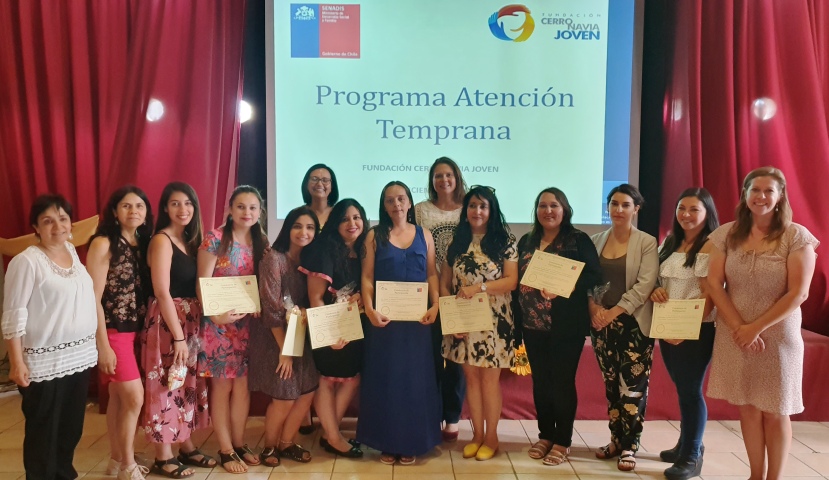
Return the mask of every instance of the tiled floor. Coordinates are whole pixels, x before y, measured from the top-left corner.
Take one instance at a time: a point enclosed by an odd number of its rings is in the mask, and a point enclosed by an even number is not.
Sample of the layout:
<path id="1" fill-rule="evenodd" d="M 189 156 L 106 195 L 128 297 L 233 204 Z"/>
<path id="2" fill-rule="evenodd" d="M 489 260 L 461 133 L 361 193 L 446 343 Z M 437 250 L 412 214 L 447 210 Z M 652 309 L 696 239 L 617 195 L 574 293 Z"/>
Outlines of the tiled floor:
<path id="1" fill-rule="evenodd" d="M 305 465 L 287 460 L 277 468 L 252 467 L 246 475 L 229 475 L 220 467 L 214 470 L 199 469 L 194 480 L 239 480 L 244 479 L 269 480 L 453 480 L 539 480 L 551 478 L 555 480 L 624 478 L 664 478 L 661 473 L 668 465 L 658 461 L 658 451 L 673 446 L 678 434 L 676 422 L 654 421 L 646 423 L 635 473 L 618 472 L 615 462 L 596 460 L 591 450 L 608 442 L 606 423 L 599 421 L 577 421 L 573 449 L 569 462 L 556 467 L 548 467 L 528 457 L 526 452 L 537 435 L 536 422 L 510 420 L 499 423 L 501 449 L 494 459 L 484 462 L 462 459 L 461 448 L 471 437 L 471 425 L 463 421 L 459 442 L 452 444 L 444 444 L 429 455 L 419 458 L 414 466 L 386 466 L 378 463 L 379 452 L 367 449 L 365 458 L 358 460 L 336 458 L 318 447 L 318 433 L 298 439 L 300 443 L 312 449 L 313 461 Z M 746 479 L 749 471 L 737 421 L 709 422 L 705 436 L 706 453 L 702 476 L 705 480 Z M 829 423 L 799 422 L 794 424 L 794 439 L 786 474 L 791 478 L 815 479 L 829 478 Z M 0 480 L 15 480 L 23 477 L 22 455 L 23 419 L 19 404 L 21 398 L 15 393 L 0 395 Z M 113 479 L 102 474 L 108 459 L 109 449 L 104 416 L 97 413 L 97 405 L 90 405 L 87 412 L 84 433 L 75 457 L 75 465 L 84 479 Z M 263 427 L 261 418 L 251 418 L 248 425 L 247 442 L 260 448 Z M 218 449 L 210 431 L 199 431 L 194 440 L 208 452 L 214 452 Z M 148 463 L 152 458 L 152 448 L 148 446 L 143 435 L 138 435 L 136 448 L 140 457 Z M 348 418 L 344 428 L 354 430 L 355 421 Z"/>

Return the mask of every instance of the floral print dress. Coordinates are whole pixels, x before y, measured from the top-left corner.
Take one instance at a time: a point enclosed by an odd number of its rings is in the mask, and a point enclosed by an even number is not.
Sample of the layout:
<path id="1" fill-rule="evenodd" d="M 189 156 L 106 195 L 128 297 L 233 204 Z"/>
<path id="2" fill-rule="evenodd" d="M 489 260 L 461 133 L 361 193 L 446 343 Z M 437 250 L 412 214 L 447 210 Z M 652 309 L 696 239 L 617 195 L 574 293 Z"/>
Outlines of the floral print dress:
<path id="1" fill-rule="evenodd" d="M 511 292 L 495 295 L 488 295 L 493 316 L 493 330 L 477 332 L 470 332 L 465 338 L 456 338 L 451 335 L 443 336 L 442 356 L 452 362 L 490 368 L 511 368 L 514 363 L 514 327 L 511 306 Z M 518 258 L 515 238 L 511 235 L 503 256 L 503 260 L 498 263 L 492 261 L 481 249 L 480 242 L 484 235 L 474 235 L 467 252 L 457 257 L 452 265 L 452 295 L 462 287 L 500 279 L 503 275 L 503 262 L 509 261 L 516 262 Z"/>
<path id="2" fill-rule="evenodd" d="M 248 364 L 249 322 L 249 315 L 235 322 L 224 325 L 216 325 L 207 317 L 202 318 L 201 333 L 201 349 L 198 360 L 198 374 L 202 377 L 225 378 L 235 378 L 247 376 Z M 253 248 L 234 241 L 224 256 L 218 256 L 223 231 L 219 228 L 206 234 L 205 238 L 200 248 L 218 257 L 213 273 L 214 277 L 255 275 Z"/>

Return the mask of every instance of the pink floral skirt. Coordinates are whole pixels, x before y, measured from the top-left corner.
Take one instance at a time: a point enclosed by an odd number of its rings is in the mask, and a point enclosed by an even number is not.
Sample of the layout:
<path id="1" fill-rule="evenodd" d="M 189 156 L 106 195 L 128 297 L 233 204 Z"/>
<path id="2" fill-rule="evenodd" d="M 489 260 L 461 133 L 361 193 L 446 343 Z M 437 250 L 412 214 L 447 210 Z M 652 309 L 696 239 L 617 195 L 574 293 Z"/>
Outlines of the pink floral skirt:
<path id="1" fill-rule="evenodd" d="M 151 297 L 146 320 L 140 339 L 141 345 L 141 362 L 145 383 L 145 399 L 141 425 L 150 443 L 177 443 L 188 439 L 194 430 L 208 427 L 210 423 L 208 408 L 208 396 L 206 380 L 197 376 L 196 365 L 189 367 L 183 387 L 173 390 L 168 389 L 168 372 L 173 360 L 173 337 L 162 317 L 160 307 L 156 299 Z M 198 338 L 201 318 L 201 306 L 196 298 L 174 298 L 177 316 L 189 346 L 193 337 Z"/>

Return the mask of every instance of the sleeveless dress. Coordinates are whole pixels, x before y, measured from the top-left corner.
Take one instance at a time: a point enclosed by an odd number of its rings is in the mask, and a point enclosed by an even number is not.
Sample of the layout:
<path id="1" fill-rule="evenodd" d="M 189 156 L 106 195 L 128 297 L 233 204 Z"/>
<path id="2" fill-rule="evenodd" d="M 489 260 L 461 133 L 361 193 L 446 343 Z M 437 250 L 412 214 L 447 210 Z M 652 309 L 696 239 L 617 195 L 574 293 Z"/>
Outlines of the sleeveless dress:
<path id="1" fill-rule="evenodd" d="M 784 415 L 796 414 L 803 411 L 802 384 L 804 346 L 800 329 L 802 320 L 801 308 L 797 308 L 786 317 L 760 334 L 765 343 L 765 350 L 760 353 L 747 352 L 739 348 L 733 340 L 731 331 L 718 316 L 711 369 L 707 393 L 709 397 L 725 400 L 734 405 L 752 405 L 763 411 Z M 741 247 L 726 249 L 726 237 L 735 222 L 729 222 L 711 233 L 708 237 L 718 249 L 727 255 L 725 265 L 726 291 L 744 322 L 751 323 L 768 310 L 787 292 L 788 275 L 786 259 L 794 251 L 808 246 L 817 247 L 820 242 L 804 227 L 794 223 L 790 225 L 772 250 L 763 252 L 745 251 Z"/>
<path id="2" fill-rule="evenodd" d="M 174 355 L 173 337 L 164 320 L 157 299 L 151 296 L 143 331 L 140 336 L 141 352 L 141 364 L 144 375 L 144 407 L 140 425 L 149 443 L 174 443 L 186 441 L 196 429 L 206 428 L 210 425 L 207 384 L 206 379 L 197 376 L 196 365 L 189 366 L 184 385 L 172 391 L 168 385 L 168 371 L 172 364 Z M 177 317 L 189 347 L 194 337 L 198 338 L 201 318 L 201 307 L 196 295 L 197 268 L 195 257 L 188 255 L 171 242 L 173 253 L 171 258 L 169 291 L 175 306 Z"/>
<path id="3" fill-rule="evenodd" d="M 440 422 L 441 418 L 440 401 L 434 367 L 430 326 L 411 321 L 392 321 L 384 327 L 376 327 L 370 324 L 365 327 L 365 348 L 360 397 L 360 413 L 357 425 L 357 440 L 370 447 L 386 452 L 407 456 L 425 455 L 441 442 Z M 417 226 L 413 244 L 404 250 L 389 243 L 377 245 L 375 260 L 375 281 L 423 282 L 427 280 L 427 247 L 422 228 Z"/>

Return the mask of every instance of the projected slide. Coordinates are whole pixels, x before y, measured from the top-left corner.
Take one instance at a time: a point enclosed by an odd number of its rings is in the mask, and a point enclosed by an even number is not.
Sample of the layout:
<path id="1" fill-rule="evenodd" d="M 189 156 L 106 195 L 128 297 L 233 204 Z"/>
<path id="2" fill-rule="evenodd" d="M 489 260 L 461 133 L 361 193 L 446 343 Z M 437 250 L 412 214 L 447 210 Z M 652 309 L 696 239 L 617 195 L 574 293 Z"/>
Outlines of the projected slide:
<path id="1" fill-rule="evenodd" d="M 417 202 L 427 197 L 428 168 L 437 157 L 448 156 L 460 164 L 467 184 L 494 186 L 509 223 L 530 223 L 534 196 L 548 185 L 564 189 L 576 211 L 574 224 L 602 224 L 603 198 L 608 185 L 628 181 L 631 127 L 630 118 L 633 29 L 633 0 L 542 0 L 517 4 L 480 0 L 369 0 L 344 4 L 298 3 L 274 1 L 274 86 L 277 218 L 302 203 L 300 183 L 307 168 L 316 162 L 331 165 L 339 181 L 340 198 L 354 197 L 364 205 L 371 219 L 376 220 L 380 190 L 390 180 L 400 180 L 409 185 Z"/>

